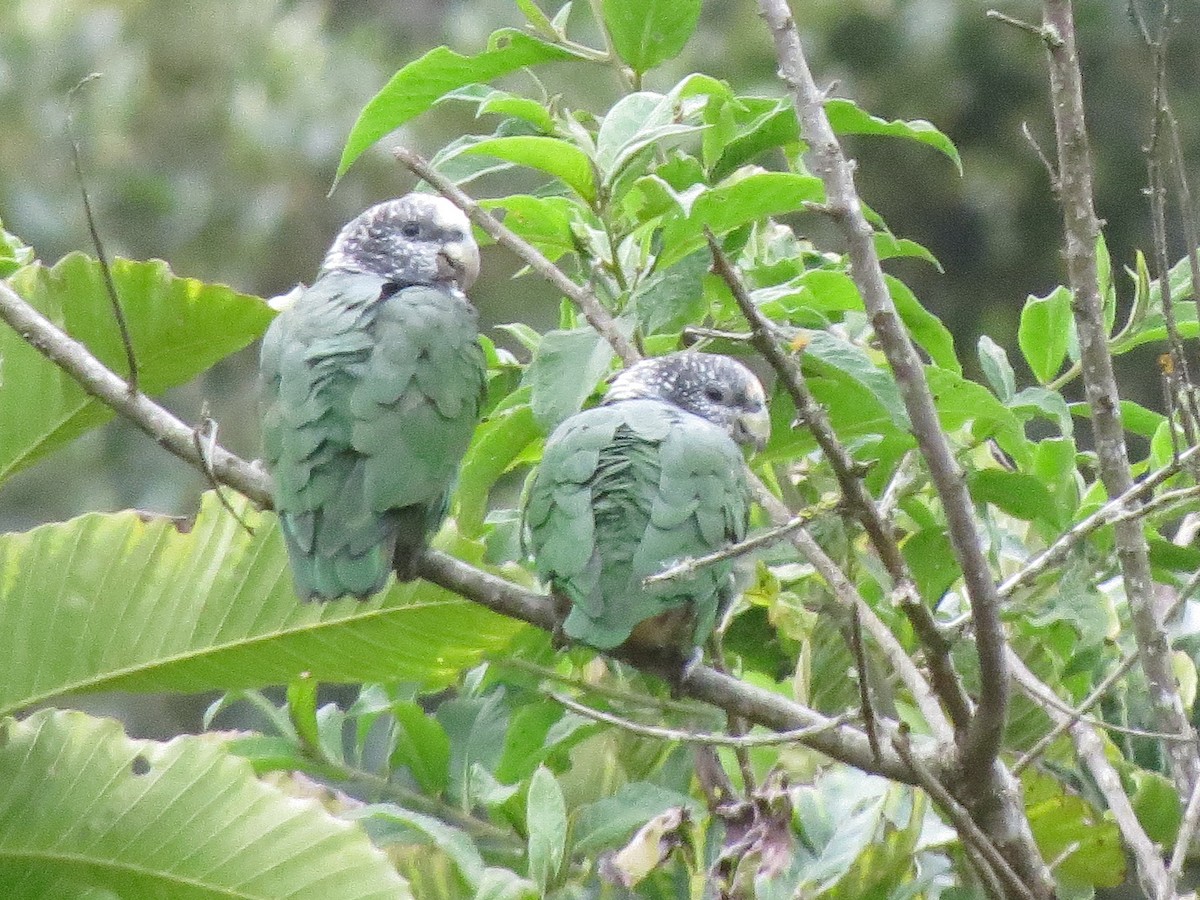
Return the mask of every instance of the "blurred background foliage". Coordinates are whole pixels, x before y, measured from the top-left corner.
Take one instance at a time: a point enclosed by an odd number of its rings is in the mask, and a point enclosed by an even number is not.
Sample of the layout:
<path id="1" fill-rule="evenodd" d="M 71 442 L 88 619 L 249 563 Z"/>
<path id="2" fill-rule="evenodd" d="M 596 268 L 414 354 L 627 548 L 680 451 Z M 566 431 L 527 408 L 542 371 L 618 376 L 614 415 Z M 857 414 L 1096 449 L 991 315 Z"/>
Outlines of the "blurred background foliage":
<path id="1" fill-rule="evenodd" d="M 362 106 L 399 67 L 437 44 L 476 53 L 494 28 L 523 21 L 510 0 L 255 0 L 195 0 L 184 5 L 128 0 L 5 0 L 0 15 L 0 219 L 49 262 L 75 249 L 91 253 L 64 126 L 72 109 L 100 228 L 111 255 L 167 259 L 177 272 L 270 297 L 310 278 L 337 227 L 370 203 L 409 190 L 411 180 L 389 159 L 386 140 L 357 163 L 331 196 L 326 196 L 345 137 Z M 929 119 L 958 144 L 965 165 L 962 179 L 942 157 L 906 141 L 853 140 L 863 195 L 897 233 L 927 245 L 943 262 L 944 275 L 917 261 L 892 265 L 953 331 L 965 360 L 982 332 L 1011 348 L 1025 295 L 1047 291 L 1062 280 L 1058 214 L 1043 166 L 1021 133 L 1022 121 L 1043 145 L 1052 146 L 1042 48 L 1033 36 L 984 17 L 990 5 L 1016 17 L 1037 18 L 1036 3 L 970 0 L 806 0 L 798 16 L 817 78 L 878 116 Z M 1134 248 L 1149 246 L 1141 148 L 1148 125 L 1148 57 L 1122 3 L 1082 0 L 1077 11 L 1098 182 L 1098 203 L 1115 265 L 1130 263 Z M 203 485 L 198 476 L 123 423 L 113 423 L 0 489 L 0 530 L 18 529 L 87 511 L 138 507 L 172 511 L 191 509 Z M 751 0 L 706 2 L 698 31 L 680 58 L 652 75 L 646 87 L 662 90 L 693 69 L 726 79 L 743 92 L 779 93 L 769 39 Z M 166 398 L 183 418 L 197 422 L 206 407 L 221 424 L 221 440 L 244 456 L 259 451 L 253 347 Z M 509 280 L 516 266 L 505 253 L 488 248 L 476 296 L 487 326 L 518 319 L 545 328 L 557 318 L 557 304 L 539 280 Z M 1171 88 L 1187 151 L 1195 158 L 1200 117 L 1200 4 L 1187 4 L 1173 38 Z M 428 153 L 467 128 L 468 104 L 449 104 L 409 124 L 401 140 Z M 563 66 L 552 78 L 572 93 L 569 101 L 601 111 L 616 97 L 617 84 L 598 82 L 592 69 Z M 1148 351 L 1121 359 L 1130 397 L 1157 408 L 1157 376 Z M 92 71 L 102 73 L 69 104 L 68 91 Z M 573 26 L 587 28 L 588 3 L 576 3 Z"/>

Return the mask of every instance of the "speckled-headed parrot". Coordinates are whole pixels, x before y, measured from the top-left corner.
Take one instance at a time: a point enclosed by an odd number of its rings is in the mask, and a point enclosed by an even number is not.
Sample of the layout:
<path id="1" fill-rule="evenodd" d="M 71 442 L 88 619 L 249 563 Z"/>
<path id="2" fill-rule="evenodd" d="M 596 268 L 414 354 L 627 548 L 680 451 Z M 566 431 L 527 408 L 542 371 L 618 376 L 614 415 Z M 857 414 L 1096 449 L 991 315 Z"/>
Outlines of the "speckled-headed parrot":
<path id="1" fill-rule="evenodd" d="M 626 644 L 672 650 L 685 660 L 709 637 L 720 609 L 736 596 L 735 561 L 728 560 L 704 567 L 690 577 L 644 586 L 643 579 L 682 559 L 706 554 L 745 537 L 751 503 L 745 461 L 739 444 L 763 447 L 770 429 L 763 387 L 744 365 L 720 355 L 684 352 L 638 362 L 615 376 L 601 405 L 570 417 L 551 434 L 526 495 L 524 514 L 527 536 L 538 576 L 550 589 L 565 617 L 561 628 L 567 637 L 604 651 Z"/>
<path id="2" fill-rule="evenodd" d="M 315 282 L 272 322 L 261 351 L 265 455 L 297 594 L 304 599 L 328 600 L 349 594 L 362 599 L 382 589 L 393 569 L 402 581 L 414 578 L 414 562 L 444 518 L 457 470 L 479 417 L 486 374 L 484 355 L 477 339 L 477 315 L 464 293 L 478 275 L 479 255 L 467 218 L 444 198 L 416 193 L 371 207 L 342 229 L 326 256 Z"/>

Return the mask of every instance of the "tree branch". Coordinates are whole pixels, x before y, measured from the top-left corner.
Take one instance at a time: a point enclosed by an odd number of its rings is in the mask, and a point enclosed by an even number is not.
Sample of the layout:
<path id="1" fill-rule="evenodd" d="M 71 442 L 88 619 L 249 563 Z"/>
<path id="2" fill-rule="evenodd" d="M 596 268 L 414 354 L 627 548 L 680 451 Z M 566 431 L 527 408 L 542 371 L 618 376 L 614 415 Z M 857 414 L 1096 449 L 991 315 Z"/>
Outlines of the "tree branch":
<path id="1" fill-rule="evenodd" d="M 812 395 L 800 365 L 781 348 L 771 323 L 762 313 L 749 295 L 741 278 L 707 227 L 706 234 L 715 269 L 729 287 L 751 330 L 750 342 L 773 368 L 792 399 L 798 418 L 813 435 L 835 475 L 849 512 L 862 524 L 894 584 L 894 593 L 927 653 L 934 687 L 956 729 L 967 728 L 971 717 L 971 705 L 950 657 L 950 645 L 939 629 L 931 613 L 918 595 L 897 541 L 863 482 L 857 464 L 839 440 L 825 411 Z"/>
<path id="2" fill-rule="evenodd" d="M 945 512 L 951 544 L 962 571 L 974 619 L 981 686 L 978 707 L 960 744 L 960 766 L 966 780 L 981 792 L 987 790 L 988 773 L 1001 748 L 1008 704 L 1008 678 L 1005 661 L 1006 638 L 999 617 L 999 598 L 980 543 L 971 502 L 961 470 L 945 437 L 920 359 L 898 315 L 887 288 L 873 240 L 873 230 L 864 215 L 853 180 L 852 167 L 846 159 L 823 109 L 823 95 L 813 80 L 786 0 L 760 0 L 760 7 L 774 37 L 781 76 L 791 92 L 808 150 L 808 163 L 825 185 L 827 210 L 844 237 L 851 263 L 851 272 L 902 395 L 914 433 Z"/>
<path id="3" fill-rule="evenodd" d="M 392 151 L 398 161 L 462 210 L 475 224 L 500 244 L 506 247 L 572 301 L 587 321 L 610 345 L 626 366 L 639 360 L 641 355 L 630 341 L 619 329 L 614 318 L 591 290 L 574 282 L 532 245 L 506 227 L 468 195 L 434 169 L 427 161 L 407 148 L 397 147 Z"/>
<path id="4" fill-rule="evenodd" d="M 1098 281 L 1096 246 L 1101 229 L 1093 205 L 1092 175 L 1071 0 L 1043 0 L 1043 25 L 1061 39 L 1061 44 L 1047 43 L 1052 111 L 1055 123 L 1068 274 L 1073 296 L 1072 306 L 1079 338 L 1082 372 L 1091 415 L 1101 478 L 1110 497 L 1125 495 L 1133 486 L 1119 405 L 1119 392 L 1107 343 L 1108 335 Z M 1115 524 L 1116 547 L 1157 730 L 1185 735 L 1190 727 L 1172 671 L 1169 643 L 1156 610 L 1147 544 L 1140 521 L 1132 519 Z M 1175 785 L 1180 794 L 1189 797 L 1200 776 L 1200 760 L 1193 745 L 1171 742 L 1166 748 Z"/>
<path id="5" fill-rule="evenodd" d="M 204 472 L 210 468 L 214 477 L 266 509 L 273 505 L 270 478 L 260 466 L 249 463 L 214 443 L 203 451 L 197 448 L 192 429 L 143 394 L 129 395 L 126 382 L 106 368 L 86 347 L 64 333 L 0 281 L 0 318 L 14 328 L 27 342 L 78 381 L 82 388 L 130 421 L 177 457 Z M 825 730 L 831 720 L 775 692 L 758 688 L 700 665 L 680 686 L 682 693 L 779 732 L 819 728 L 804 744 L 857 768 L 910 784 L 914 782 L 913 770 L 890 749 L 877 759 L 865 734 L 846 724 Z M 506 616 L 552 631 L 558 622 L 551 600 L 434 550 L 427 550 L 417 562 L 417 575 Z M 657 652 L 646 652 L 633 648 L 619 657 L 647 672 L 668 679 L 678 678 L 677 665 Z M 936 754 L 931 753 L 930 765 L 936 766 Z"/>

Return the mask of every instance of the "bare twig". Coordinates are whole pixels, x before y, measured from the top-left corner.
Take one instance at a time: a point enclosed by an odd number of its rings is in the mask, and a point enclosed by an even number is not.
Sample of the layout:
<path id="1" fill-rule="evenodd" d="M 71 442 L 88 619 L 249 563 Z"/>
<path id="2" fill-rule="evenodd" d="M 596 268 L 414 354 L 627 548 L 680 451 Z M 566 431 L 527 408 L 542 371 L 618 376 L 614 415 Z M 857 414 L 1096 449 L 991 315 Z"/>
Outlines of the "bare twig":
<path id="1" fill-rule="evenodd" d="M 1168 871 L 1175 880 L 1180 876 L 1198 826 L 1200 826 L 1200 783 L 1198 783 L 1188 800 L 1170 859 Z"/>
<path id="2" fill-rule="evenodd" d="M 867 663 L 862 635 L 861 611 L 856 607 L 852 612 L 849 627 L 849 644 L 856 666 L 860 708 L 865 731 L 872 749 L 878 758 L 881 754 L 881 746 L 879 734 L 880 729 L 872 700 Z"/>
<path id="3" fill-rule="evenodd" d="M 973 845 L 1004 884 L 1007 894 L 1027 900 L 1035 900 L 1035 895 L 1011 867 L 989 835 L 982 830 L 969 813 L 924 766 L 911 752 L 906 733 L 893 737 L 893 745 L 902 758 L 912 767 L 921 787 L 929 794 L 931 799 L 945 812 L 964 841 Z"/>
<path id="4" fill-rule="evenodd" d="M 393 152 L 398 161 L 461 209 L 481 229 L 520 258 L 536 272 L 572 301 L 587 321 L 610 345 L 626 366 L 638 361 L 642 356 L 630 341 L 621 331 L 612 315 L 601 303 L 592 290 L 575 283 L 533 246 L 507 228 L 473 199 L 438 172 L 422 157 L 406 148 L 398 147 Z"/>
<path id="5" fill-rule="evenodd" d="M 1123 496 L 1133 485 L 1119 406 L 1120 395 L 1113 370 L 1098 280 L 1096 246 L 1100 228 L 1093 204 L 1092 171 L 1085 120 L 1080 71 L 1075 43 L 1073 11 L 1070 0 L 1043 0 L 1043 24 L 1062 38 L 1061 46 L 1048 46 L 1051 99 L 1056 131 L 1068 272 L 1087 399 L 1089 403 L 1101 477 L 1111 497 Z M 1190 727 L 1174 677 L 1167 638 L 1156 613 L 1147 544 L 1140 521 L 1128 519 L 1115 525 L 1116 545 L 1143 670 L 1149 687 L 1151 705 L 1158 731 L 1183 734 Z M 1200 775 L 1200 760 L 1193 745 L 1171 742 L 1166 748 L 1175 785 L 1182 795 L 1189 796 Z"/>
<path id="6" fill-rule="evenodd" d="M 196 450 L 200 457 L 201 468 L 219 502 L 249 536 L 254 536 L 254 530 L 231 504 L 226 496 L 222 485 L 213 472 L 212 457 L 217 444 L 218 425 L 216 421 L 210 417 L 205 403 L 202 408 L 201 425 L 193 431 L 193 442 Z"/>
<path id="7" fill-rule="evenodd" d="M 1010 16 L 994 9 L 988 9 L 985 14 L 987 18 L 1010 26 L 1033 35 L 1052 47 L 1061 45 L 1061 38 L 1044 27 L 1040 27 L 1031 23 Z"/>
<path id="8" fill-rule="evenodd" d="M 885 282 L 873 238 L 873 230 L 865 216 L 853 181 L 853 168 L 846 159 L 826 115 L 820 92 L 809 70 L 787 0 L 760 0 L 759 5 L 774 37 L 781 78 L 789 88 L 808 148 L 806 159 L 812 171 L 823 180 L 829 213 L 845 240 L 853 277 L 880 345 L 889 362 L 906 407 L 913 432 L 943 506 L 950 541 L 963 576 L 974 619 L 981 688 L 977 707 L 960 744 L 960 768 L 976 790 L 987 791 L 992 765 L 1002 745 L 1009 693 L 1005 657 L 1006 638 L 999 616 L 999 599 L 979 538 L 973 508 L 962 473 L 942 428 L 921 360 L 897 312 Z"/>
<path id="9" fill-rule="evenodd" d="M 764 746 L 773 746 L 790 743 L 802 743 L 814 735 L 840 727 L 853 719 L 853 714 L 845 713 L 818 724 L 786 732 L 752 735 L 737 735 L 702 732 L 648 725 L 587 706 L 557 692 L 547 692 L 548 696 L 565 707 L 587 718 L 617 727 L 638 735 L 663 740 L 719 747 L 741 748 L 745 749 Z"/>
<path id="10" fill-rule="evenodd" d="M 100 73 L 92 73 L 80 80 L 68 93 L 68 111 L 66 119 L 66 128 L 70 146 L 74 171 L 79 185 L 86 222 L 124 349 L 128 368 L 128 391 L 131 395 L 138 393 L 138 365 L 127 321 L 117 291 L 106 252 L 93 213 L 82 165 L 80 145 L 74 131 L 71 109 L 74 99 L 81 88 L 100 77 Z"/>
<path id="11" fill-rule="evenodd" d="M 658 583 L 693 577 L 698 570 L 722 561 L 742 556 L 790 538 L 794 532 L 814 519 L 835 509 L 839 503 L 835 499 L 819 502 L 799 512 L 783 525 L 772 528 L 744 540 L 703 556 L 686 558 L 665 568 L 659 572 L 644 578 L 642 583 L 645 588 Z"/>
<path id="12" fill-rule="evenodd" d="M 928 655 L 934 688 L 956 728 L 966 728 L 971 716 L 970 703 L 951 661 L 949 644 L 937 626 L 929 610 L 917 595 L 898 543 L 862 480 L 859 467 L 837 437 L 825 411 L 812 395 L 800 365 L 781 348 L 771 323 L 752 300 L 742 280 L 711 232 L 705 229 L 715 270 L 728 285 L 751 329 L 751 342 L 776 372 L 793 401 L 797 415 L 813 435 L 837 479 L 848 509 L 862 525 L 894 583 L 901 607 L 912 624 Z"/>

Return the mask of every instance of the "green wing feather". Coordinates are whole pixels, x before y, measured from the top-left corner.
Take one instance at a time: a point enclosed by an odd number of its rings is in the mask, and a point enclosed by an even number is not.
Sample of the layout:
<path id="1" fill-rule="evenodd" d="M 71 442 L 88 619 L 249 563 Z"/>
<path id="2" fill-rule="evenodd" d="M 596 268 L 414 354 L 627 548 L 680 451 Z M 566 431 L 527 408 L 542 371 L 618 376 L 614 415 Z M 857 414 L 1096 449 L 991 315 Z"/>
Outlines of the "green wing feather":
<path id="1" fill-rule="evenodd" d="M 395 287 L 377 276 L 337 272 L 325 275 L 273 323 L 264 341 L 261 360 L 265 401 L 264 452 L 274 478 L 275 499 L 299 595 L 328 599 L 348 594 L 363 597 L 382 589 L 393 566 L 405 578 L 411 561 L 443 519 L 457 470 L 478 418 L 486 372 L 473 309 L 459 293 L 429 286 Z"/>
<path id="2" fill-rule="evenodd" d="M 700 555 L 746 537 L 750 498 L 741 451 L 722 430 L 699 418 L 657 401 L 638 399 L 584 411 L 563 423 L 548 440 L 541 464 L 527 492 L 525 519 L 539 577 L 572 606 L 563 628 L 570 638 L 607 650 L 624 643 L 638 624 L 671 610 L 687 607 L 691 615 L 690 643 L 695 647 L 708 638 L 720 607 L 734 596 L 732 561 L 703 568 L 693 578 L 642 588 L 642 580 L 681 558 Z"/>

